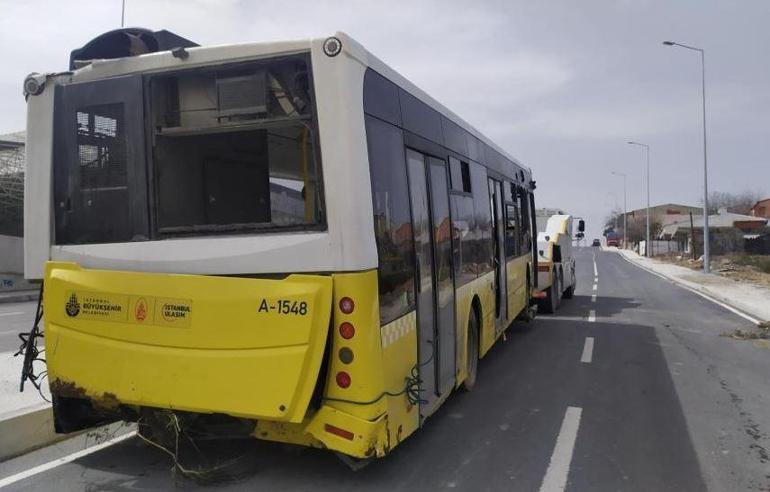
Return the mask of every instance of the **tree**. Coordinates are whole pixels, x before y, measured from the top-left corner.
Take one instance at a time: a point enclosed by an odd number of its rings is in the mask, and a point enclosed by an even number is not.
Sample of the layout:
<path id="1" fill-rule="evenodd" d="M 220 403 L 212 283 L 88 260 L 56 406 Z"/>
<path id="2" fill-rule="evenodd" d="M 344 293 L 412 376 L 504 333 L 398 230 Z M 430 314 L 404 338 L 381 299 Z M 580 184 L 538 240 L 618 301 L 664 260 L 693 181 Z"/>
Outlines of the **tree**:
<path id="1" fill-rule="evenodd" d="M 605 219 L 605 223 L 604 225 L 605 231 L 613 231 L 618 229 L 622 230 L 623 226 L 623 211 L 618 208 L 614 208 Z"/>
<path id="2" fill-rule="evenodd" d="M 748 215 L 752 206 L 762 198 L 762 194 L 757 191 L 746 190 L 739 193 L 713 191 L 709 193 L 709 202 L 708 211 L 710 215 L 716 214 L 720 208 L 725 208 L 729 212 L 746 215 Z M 701 204 L 703 203 L 701 198 Z"/>

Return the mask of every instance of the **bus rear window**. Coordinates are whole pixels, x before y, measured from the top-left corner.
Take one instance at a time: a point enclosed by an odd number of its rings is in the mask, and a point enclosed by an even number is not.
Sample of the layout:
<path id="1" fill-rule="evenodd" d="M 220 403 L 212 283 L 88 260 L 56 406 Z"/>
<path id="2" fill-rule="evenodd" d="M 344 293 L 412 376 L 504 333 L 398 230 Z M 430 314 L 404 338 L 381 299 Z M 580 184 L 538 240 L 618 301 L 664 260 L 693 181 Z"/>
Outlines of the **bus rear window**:
<path id="1" fill-rule="evenodd" d="M 151 84 L 155 143 L 153 155 L 156 183 L 158 234 L 165 235 L 277 228 L 298 228 L 320 224 L 320 177 L 317 167 L 310 109 L 310 88 L 306 64 L 288 59 L 270 63 L 254 64 L 223 69 L 176 74 L 155 78 Z"/>
<path id="2" fill-rule="evenodd" d="M 271 227 L 287 227 L 317 224 L 319 220 L 317 201 L 318 175 L 313 171 L 310 161 L 311 149 L 308 128 L 299 123 L 275 128 L 159 139 L 155 149 L 158 231 L 162 234 Z"/>
<path id="3" fill-rule="evenodd" d="M 325 228 L 319 144 L 309 55 L 296 55 L 147 75 L 139 74 L 58 86 L 56 95 L 54 176 L 55 244 L 72 244 L 141 241 L 181 236 L 270 231 L 316 230 Z"/>

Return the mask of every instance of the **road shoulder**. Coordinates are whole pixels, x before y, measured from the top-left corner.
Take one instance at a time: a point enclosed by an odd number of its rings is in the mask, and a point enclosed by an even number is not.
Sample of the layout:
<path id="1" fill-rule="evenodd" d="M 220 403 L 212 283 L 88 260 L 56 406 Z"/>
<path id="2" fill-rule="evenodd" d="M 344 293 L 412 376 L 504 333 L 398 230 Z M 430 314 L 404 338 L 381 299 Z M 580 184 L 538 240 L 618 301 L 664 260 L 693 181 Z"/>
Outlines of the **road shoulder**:
<path id="1" fill-rule="evenodd" d="M 718 303 L 722 303 L 744 315 L 748 315 L 754 322 L 770 320 L 770 290 L 761 286 L 744 282 L 740 282 L 714 274 L 707 274 L 676 265 L 666 263 L 653 259 L 643 257 L 630 250 L 616 250 L 622 257 L 633 264 L 707 297 Z"/>

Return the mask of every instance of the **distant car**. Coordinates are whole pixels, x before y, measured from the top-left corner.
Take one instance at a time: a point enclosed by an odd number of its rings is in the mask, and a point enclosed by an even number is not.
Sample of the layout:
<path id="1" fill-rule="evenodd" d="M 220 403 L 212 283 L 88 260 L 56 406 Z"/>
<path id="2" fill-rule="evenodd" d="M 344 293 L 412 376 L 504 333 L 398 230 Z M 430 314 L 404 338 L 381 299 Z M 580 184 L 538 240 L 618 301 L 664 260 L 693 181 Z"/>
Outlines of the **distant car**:
<path id="1" fill-rule="evenodd" d="M 593 248 L 594 247 L 598 247 L 601 246 L 601 241 L 598 239 L 594 239 L 592 243 Z"/>

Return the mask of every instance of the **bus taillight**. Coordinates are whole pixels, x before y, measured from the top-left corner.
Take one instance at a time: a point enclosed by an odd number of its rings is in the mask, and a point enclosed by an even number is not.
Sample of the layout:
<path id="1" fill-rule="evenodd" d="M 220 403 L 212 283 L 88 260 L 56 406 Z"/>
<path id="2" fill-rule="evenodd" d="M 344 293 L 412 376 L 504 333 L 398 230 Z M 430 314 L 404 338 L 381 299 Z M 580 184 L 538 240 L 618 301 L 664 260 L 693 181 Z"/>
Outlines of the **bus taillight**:
<path id="1" fill-rule="evenodd" d="M 355 328 L 351 323 L 347 322 L 343 322 L 339 327 L 339 333 L 342 338 L 347 340 L 352 339 L 355 334 Z"/>
<path id="2" fill-rule="evenodd" d="M 347 297 L 343 297 L 339 302 L 339 307 L 341 311 L 345 314 L 351 314 L 354 309 L 354 302 L 351 298 Z"/>
<path id="3" fill-rule="evenodd" d="M 347 372 L 341 371 L 336 374 L 336 382 L 339 387 L 344 388 L 348 388 L 351 383 L 351 377 Z"/>

